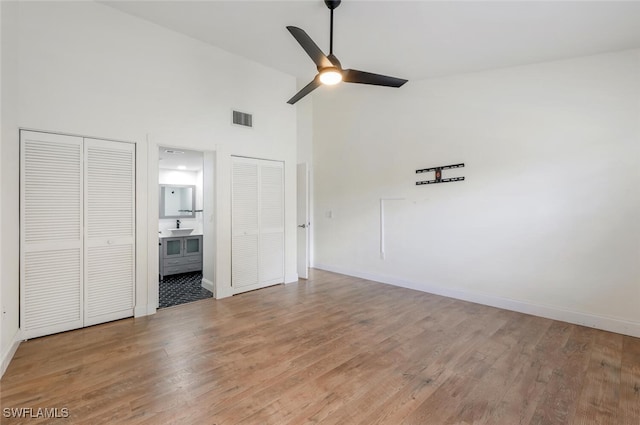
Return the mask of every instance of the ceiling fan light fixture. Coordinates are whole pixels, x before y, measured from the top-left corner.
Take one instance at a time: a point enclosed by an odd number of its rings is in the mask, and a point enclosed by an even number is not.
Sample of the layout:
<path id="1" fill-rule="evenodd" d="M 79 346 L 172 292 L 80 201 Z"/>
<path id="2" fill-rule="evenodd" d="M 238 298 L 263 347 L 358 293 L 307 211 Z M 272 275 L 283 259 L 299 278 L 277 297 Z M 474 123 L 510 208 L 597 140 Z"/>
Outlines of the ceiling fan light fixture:
<path id="1" fill-rule="evenodd" d="M 329 55 L 325 54 L 304 30 L 294 26 L 286 26 L 287 29 L 309 56 L 315 64 L 319 72 L 312 81 L 297 92 L 287 103 L 292 105 L 322 85 L 334 85 L 343 81 L 347 83 L 355 83 L 391 87 L 401 87 L 408 80 L 374 73 L 361 71 L 354 69 L 342 69 L 342 65 L 338 59 L 333 53 L 333 15 L 334 9 L 340 5 L 341 0 L 325 0 L 325 4 L 330 10 L 330 32 Z"/>
<path id="2" fill-rule="evenodd" d="M 326 85 L 333 85 L 337 84 L 342 81 L 342 73 L 336 68 L 327 68 L 320 72 L 319 78 L 322 83 Z"/>

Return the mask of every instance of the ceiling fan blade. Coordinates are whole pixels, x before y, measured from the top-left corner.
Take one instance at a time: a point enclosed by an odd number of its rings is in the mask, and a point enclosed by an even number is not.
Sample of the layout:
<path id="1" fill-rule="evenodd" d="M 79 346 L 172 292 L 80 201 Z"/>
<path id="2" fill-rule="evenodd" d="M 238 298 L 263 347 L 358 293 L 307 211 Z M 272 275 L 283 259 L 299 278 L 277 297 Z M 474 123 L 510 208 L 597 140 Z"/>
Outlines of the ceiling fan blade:
<path id="1" fill-rule="evenodd" d="M 286 103 L 288 103 L 292 105 L 305 96 L 321 85 L 321 83 L 318 76 L 316 76 L 312 81 L 303 88 Z"/>
<path id="2" fill-rule="evenodd" d="M 312 59 L 318 68 L 332 67 L 333 64 L 304 30 L 293 26 L 288 26 L 286 27 L 293 36 Z"/>
<path id="3" fill-rule="evenodd" d="M 350 69 L 343 70 L 343 81 L 351 83 L 357 83 L 375 85 L 393 87 L 400 87 L 409 80 L 399 78 Z"/>

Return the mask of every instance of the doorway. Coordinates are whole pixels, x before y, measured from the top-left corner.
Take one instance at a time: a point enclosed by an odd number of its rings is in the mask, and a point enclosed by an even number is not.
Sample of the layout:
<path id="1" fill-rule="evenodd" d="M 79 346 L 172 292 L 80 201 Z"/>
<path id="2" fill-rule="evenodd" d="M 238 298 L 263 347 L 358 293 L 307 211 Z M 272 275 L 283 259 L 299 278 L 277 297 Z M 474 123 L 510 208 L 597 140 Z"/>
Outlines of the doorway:
<path id="1" fill-rule="evenodd" d="M 211 253 L 205 252 L 205 246 L 210 245 L 205 243 L 205 197 L 211 196 L 210 191 L 205 189 L 205 179 L 204 152 L 161 146 L 158 149 L 158 182 L 159 194 L 158 251 L 159 276 L 158 293 L 158 308 L 165 308 L 213 297 L 212 288 L 203 282 L 204 258 Z"/>

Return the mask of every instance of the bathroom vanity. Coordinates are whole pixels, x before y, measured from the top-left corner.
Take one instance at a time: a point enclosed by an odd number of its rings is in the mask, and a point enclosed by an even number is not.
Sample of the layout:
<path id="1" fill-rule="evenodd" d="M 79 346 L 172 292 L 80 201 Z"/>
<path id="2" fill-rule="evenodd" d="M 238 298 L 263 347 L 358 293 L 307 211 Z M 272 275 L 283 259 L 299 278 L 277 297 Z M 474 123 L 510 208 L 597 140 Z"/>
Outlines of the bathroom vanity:
<path id="1" fill-rule="evenodd" d="M 163 280 L 164 276 L 182 273 L 198 271 L 202 270 L 202 235 L 194 234 L 186 236 L 160 236 L 159 253 L 159 269 L 160 279 Z"/>

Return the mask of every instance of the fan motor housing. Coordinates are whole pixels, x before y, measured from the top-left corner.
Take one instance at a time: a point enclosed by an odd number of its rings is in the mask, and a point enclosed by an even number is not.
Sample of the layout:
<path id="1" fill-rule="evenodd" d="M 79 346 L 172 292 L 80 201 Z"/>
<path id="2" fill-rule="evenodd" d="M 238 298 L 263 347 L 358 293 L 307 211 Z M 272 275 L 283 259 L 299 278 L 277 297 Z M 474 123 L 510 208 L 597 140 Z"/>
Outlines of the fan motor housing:
<path id="1" fill-rule="evenodd" d="M 342 0 L 324 0 L 325 3 L 328 8 L 332 10 L 336 8 L 340 5 L 341 1 Z"/>

